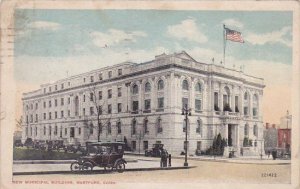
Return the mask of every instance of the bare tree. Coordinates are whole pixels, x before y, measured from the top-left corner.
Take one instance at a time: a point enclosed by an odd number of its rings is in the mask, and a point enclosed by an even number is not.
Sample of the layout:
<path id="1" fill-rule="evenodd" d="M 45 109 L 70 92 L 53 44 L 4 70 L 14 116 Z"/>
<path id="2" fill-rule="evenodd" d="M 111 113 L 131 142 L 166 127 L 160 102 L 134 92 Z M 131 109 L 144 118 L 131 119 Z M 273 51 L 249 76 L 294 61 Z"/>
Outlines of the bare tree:
<path id="1" fill-rule="evenodd" d="M 100 141 L 100 138 L 103 128 L 107 127 L 112 115 L 112 109 L 110 112 L 104 108 L 104 106 L 108 106 L 107 101 L 103 100 L 101 98 L 103 91 L 99 90 L 96 89 L 96 84 L 95 84 L 89 87 L 90 96 L 89 97 L 90 102 L 92 102 L 93 106 L 96 111 L 92 112 L 92 114 L 91 116 L 95 115 L 96 116 L 97 124 L 97 140 Z"/>

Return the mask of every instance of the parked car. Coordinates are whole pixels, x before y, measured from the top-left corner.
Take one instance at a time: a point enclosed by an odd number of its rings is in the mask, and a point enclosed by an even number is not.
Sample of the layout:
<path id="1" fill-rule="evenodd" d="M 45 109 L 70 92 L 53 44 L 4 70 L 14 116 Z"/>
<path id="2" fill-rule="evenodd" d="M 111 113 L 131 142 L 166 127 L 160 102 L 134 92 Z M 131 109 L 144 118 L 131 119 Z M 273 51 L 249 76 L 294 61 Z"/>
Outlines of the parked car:
<path id="1" fill-rule="evenodd" d="M 83 155 L 86 155 L 87 151 L 86 146 L 76 145 L 68 145 L 64 147 L 64 151 L 67 153 L 68 152 L 75 153 L 79 152 Z"/>
<path id="2" fill-rule="evenodd" d="M 71 164 L 70 168 L 72 172 L 79 171 L 86 171 L 84 172 L 92 171 L 94 167 L 102 167 L 106 170 L 110 169 L 121 173 L 125 170 L 125 165 L 127 162 L 123 159 L 124 149 L 124 143 L 120 142 L 95 142 L 97 143 L 92 143 L 88 144 L 87 149 L 87 155 L 79 158 L 74 162 Z"/>
<path id="3" fill-rule="evenodd" d="M 160 157 L 161 157 L 161 155 L 163 148 L 164 144 L 162 144 L 156 143 L 155 145 L 154 143 L 152 149 L 145 150 L 145 156 Z"/>

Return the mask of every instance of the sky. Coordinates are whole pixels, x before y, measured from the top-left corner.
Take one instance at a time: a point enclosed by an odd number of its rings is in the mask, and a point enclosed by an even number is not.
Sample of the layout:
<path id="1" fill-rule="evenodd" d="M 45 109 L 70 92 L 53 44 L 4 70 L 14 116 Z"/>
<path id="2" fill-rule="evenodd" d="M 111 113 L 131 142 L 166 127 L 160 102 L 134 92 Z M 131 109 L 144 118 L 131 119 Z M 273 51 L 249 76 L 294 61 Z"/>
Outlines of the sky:
<path id="1" fill-rule="evenodd" d="M 18 9 L 15 14 L 15 26 L 16 30 L 15 45 L 15 79 L 17 83 L 17 102 L 21 107 L 21 93 L 39 88 L 40 84 L 52 82 L 65 77 L 82 73 L 95 69 L 127 61 L 139 63 L 154 59 L 155 55 L 185 51 L 199 62 L 210 63 L 213 57 L 217 65 L 223 58 L 223 23 L 227 27 L 242 33 L 245 43 L 238 43 L 227 41 L 225 67 L 239 69 L 242 65 L 246 74 L 264 78 L 265 84 L 263 104 L 264 122 L 278 123 L 281 116 L 285 115 L 287 110 L 291 108 L 292 52 L 292 12 L 277 11 L 196 11 L 164 10 L 44 10 Z M 22 112 L 16 112 L 20 116 Z"/>

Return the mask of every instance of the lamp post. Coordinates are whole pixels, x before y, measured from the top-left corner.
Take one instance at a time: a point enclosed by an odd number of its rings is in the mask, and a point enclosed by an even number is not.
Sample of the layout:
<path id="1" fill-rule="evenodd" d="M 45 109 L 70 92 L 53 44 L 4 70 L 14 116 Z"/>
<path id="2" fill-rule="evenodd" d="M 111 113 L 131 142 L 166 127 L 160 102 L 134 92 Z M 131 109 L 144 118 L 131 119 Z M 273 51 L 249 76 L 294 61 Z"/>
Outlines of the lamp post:
<path id="1" fill-rule="evenodd" d="M 188 122 L 188 116 L 191 116 L 191 109 L 188 109 L 187 104 L 185 104 L 185 106 L 182 110 L 182 115 L 185 115 L 185 121 L 186 125 L 185 130 L 185 146 L 184 144 L 185 150 L 185 159 L 184 166 L 188 166 L 187 157 L 187 132 L 188 128 L 187 130 Z"/>

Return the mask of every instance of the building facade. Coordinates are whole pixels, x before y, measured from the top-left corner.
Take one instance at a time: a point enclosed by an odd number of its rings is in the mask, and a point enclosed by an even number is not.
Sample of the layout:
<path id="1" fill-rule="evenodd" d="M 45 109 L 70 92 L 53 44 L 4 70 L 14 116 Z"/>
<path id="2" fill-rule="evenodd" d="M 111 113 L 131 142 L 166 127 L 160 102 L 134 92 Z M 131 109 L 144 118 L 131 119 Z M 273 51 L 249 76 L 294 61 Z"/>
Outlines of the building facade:
<path id="1" fill-rule="evenodd" d="M 29 137 L 35 140 L 62 140 L 67 144 L 85 143 L 87 141 L 121 141 L 126 140 L 133 150 L 143 152 L 146 148 L 151 148 L 153 143 L 162 143 L 169 152 L 178 156 L 184 149 L 185 132 L 188 132 L 188 154 L 195 154 L 196 150 L 204 151 L 212 145 L 213 139 L 219 133 L 229 142 L 225 150 L 225 154 L 233 150 L 238 155 L 243 147 L 243 155 L 259 155 L 263 149 L 262 101 L 264 84 L 262 79 L 247 75 L 239 70 L 229 69 L 219 65 L 197 62 L 184 51 L 179 53 L 157 55 L 153 61 L 138 64 L 128 62 L 96 70 L 86 73 L 66 78 L 50 84 L 43 84 L 40 89 L 23 94 L 24 121 L 23 130 L 23 142 Z M 188 118 L 188 127 L 186 128 L 185 119 L 182 113 L 182 109 L 186 104 L 191 110 L 191 114 Z M 251 144 L 244 145 L 244 140 L 252 140 Z M 97 117 L 101 118 L 99 123 Z"/>

